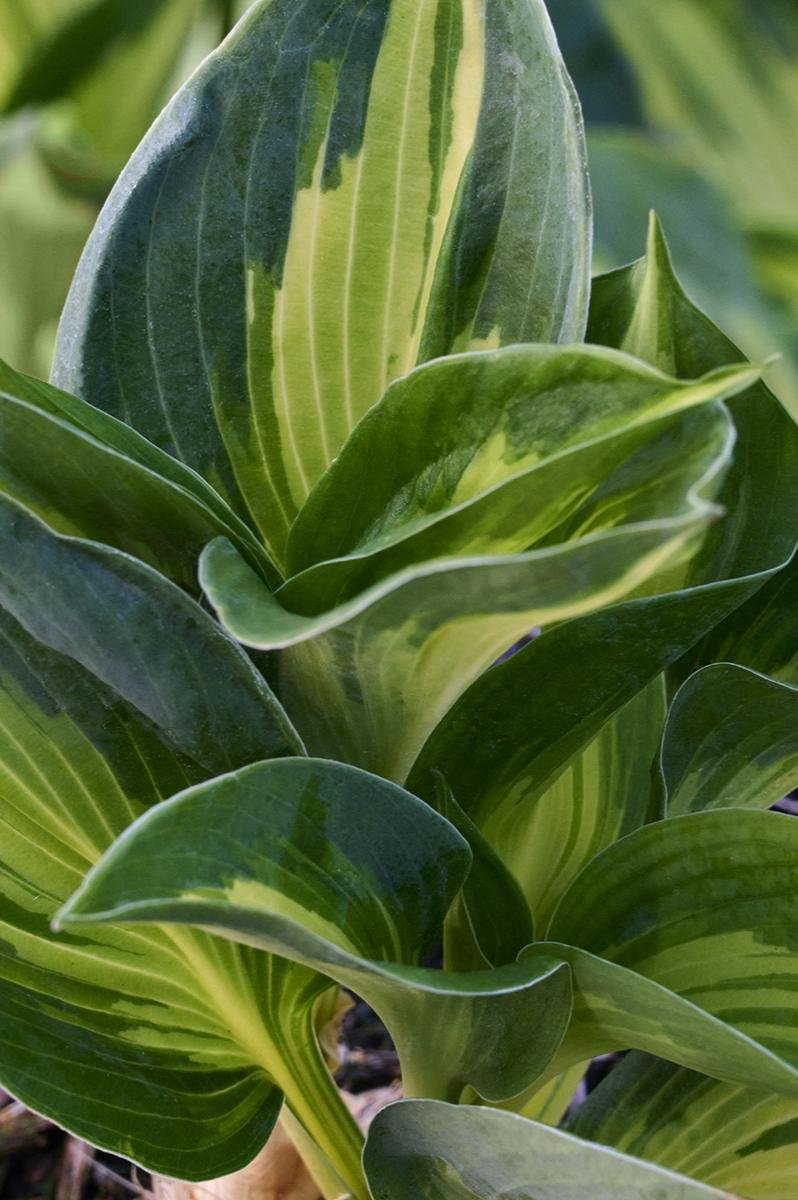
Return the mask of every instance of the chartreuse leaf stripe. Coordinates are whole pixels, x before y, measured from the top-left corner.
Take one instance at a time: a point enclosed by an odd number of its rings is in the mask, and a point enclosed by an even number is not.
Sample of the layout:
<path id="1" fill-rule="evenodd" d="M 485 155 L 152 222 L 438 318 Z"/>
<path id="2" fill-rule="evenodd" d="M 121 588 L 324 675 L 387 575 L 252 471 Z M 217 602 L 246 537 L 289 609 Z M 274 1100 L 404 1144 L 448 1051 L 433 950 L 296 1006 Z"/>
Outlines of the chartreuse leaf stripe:
<path id="1" fill-rule="evenodd" d="M 359 425 L 338 458 L 317 485 L 293 527 L 288 549 L 288 565 L 292 575 L 321 564 L 287 584 L 286 603 L 312 595 L 320 607 L 342 599 L 392 570 L 443 555 L 523 552 L 577 511 L 585 525 L 588 500 L 600 493 L 617 460 L 621 435 L 628 454 L 664 427 L 666 418 L 738 392 L 759 377 L 755 367 L 730 367 L 690 384 L 678 382 L 626 355 L 596 347 L 523 346 L 487 353 L 454 356 L 423 366 L 395 384 Z"/>
<path id="2" fill-rule="evenodd" d="M 340 981 L 365 998 L 385 1020 L 400 1053 L 406 1092 L 457 1099 L 468 1085 L 488 1100 L 505 1100 L 523 1091 L 542 1074 L 562 1039 L 570 1014 L 569 969 L 554 958 L 468 973 L 442 972 L 413 965 L 436 936 L 448 908 L 470 868 L 468 845 L 450 824 L 421 801 L 392 784 L 349 766 L 320 760 L 294 759 L 261 764 L 188 790 L 135 823 L 115 844 L 59 915 L 60 925 L 73 930 L 99 922 L 195 925 L 239 942 L 266 949 Z"/>
<path id="3" fill-rule="evenodd" d="M 129 423 L 205 476 L 255 528 L 280 565 L 290 525 L 309 491 L 386 385 L 426 357 L 475 345 L 579 339 L 585 326 L 589 270 L 589 208 L 581 120 L 542 0 L 261 0 L 172 101 L 124 172 L 92 237 L 68 299 L 60 334 L 54 381 Z"/>
<path id="4" fill-rule="evenodd" d="M 711 808 L 736 807 L 768 808 L 790 792 L 798 779 L 798 689 L 729 663 L 705 667 L 687 680 L 675 697 L 669 713 L 662 746 L 662 770 L 667 792 L 667 804 L 670 815 Z"/>
<path id="5" fill-rule="evenodd" d="M 37 380 L 25 378 L 0 361 L 0 491 L 23 504 L 60 532 L 111 544 L 146 561 L 190 592 L 197 592 L 197 559 L 208 539 L 224 534 L 232 539 L 256 570 L 273 583 L 280 578 L 250 531 L 203 479 L 114 418 Z"/>
<path id="6" fill-rule="evenodd" d="M 94 1143 L 169 1175 L 188 1179 L 217 1177 L 246 1164 L 263 1145 L 283 1103 L 274 1079 L 310 1079 L 318 1057 L 307 1010 L 327 983 L 311 973 L 191 932 L 92 930 L 56 937 L 49 926 L 55 914 L 112 840 L 146 809 L 225 766 L 299 748 L 279 707 L 247 658 L 185 593 L 143 565 L 115 551 L 59 537 L 3 498 L 0 502 L 0 980 L 3 1032 L 0 1042 L 0 1083 L 28 1105 Z"/>
<path id="7" fill-rule="evenodd" d="M 727 510 L 725 518 L 710 530 L 703 546 L 686 571 L 685 584 L 695 586 L 753 573 L 788 561 L 796 547 L 794 515 L 798 501 L 798 425 L 761 381 L 727 401 L 739 436 L 736 455 L 718 497 Z M 675 275 L 663 231 L 655 215 L 651 217 L 645 258 L 594 280 L 587 338 L 637 355 L 679 378 L 691 379 L 721 365 L 745 360 L 743 354 L 688 298 Z"/>
<path id="8" fill-rule="evenodd" d="M 315 753 L 341 757 L 401 781 L 429 733 L 467 684 L 531 626 L 563 620 L 619 598 L 692 550 L 713 509 L 707 505 L 728 463 L 733 436 L 726 413 L 712 402 L 747 385 L 755 375 L 751 368 L 734 368 L 685 385 L 611 351 L 532 347 L 474 354 L 422 367 L 375 409 L 340 473 L 333 465 L 330 488 L 315 512 L 314 528 L 336 521 L 340 498 L 357 529 L 360 518 L 346 491 L 365 502 L 365 554 L 359 553 L 357 532 L 350 555 L 318 565 L 289 580 L 275 595 L 267 590 L 229 544 L 214 541 L 202 557 L 201 583 L 224 624 L 241 642 L 261 648 L 285 648 L 280 673 L 287 704 L 303 716 L 302 734 Z M 397 419 L 406 396 L 416 417 L 431 398 L 429 424 L 423 418 L 404 455 L 397 447 Z M 469 421 L 452 420 L 451 396 L 462 394 Z M 375 502 L 364 486 L 366 463 L 378 482 Z M 410 528 L 407 543 L 378 547 L 404 535 Z M 555 387 L 559 370 L 566 370 L 566 383 Z M 490 452 L 479 454 L 486 435 Z M 513 532 L 521 514 L 521 536 Z"/>
<path id="9" fill-rule="evenodd" d="M 591 1200 L 734 1200 L 727 1194 L 658 1166 L 512 1114 L 487 1108 L 457 1107 L 436 1102 L 411 1100 L 394 1104 L 381 1111 L 371 1125 L 363 1160 L 373 1200 L 466 1200 L 491 1200 L 504 1196 L 519 1200 L 575 1200 L 589 1193 Z"/>
<path id="10" fill-rule="evenodd" d="M 145 564 L 111 548 L 59 535 L 7 497 L 0 496 L 0 603 L 39 643 L 74 659 L 167 734 L 175 747 L 214 774 L 264 757 L 303 752 L 303 746 L 286 713 L 247 656 L 192 599 Z M 225 677 L 225 689 L 218 688 L 219 676 Z"/>
<path id="11" fill-rule="evenodd" d="M 633 833 L 596 857 L 572 884 L 554 916 L 548 939 L 526 952 L 567 957 L 575 972 L 575 1010 L 563 1057 L 573 1062 L 610 1048 L 639 1048 L 728 1081 L 798 1096 L 798 1026 L 792 1018 L 798 999 L 793 898 L 798 870 L 798 826 L 788 817 L 766 811 L 718 810 L 671 818 Z"/>
<path id="12" fill-rule="evenodd" d="M 691 1174 L 707 1183 L 755 1200 L 794 1200 L 796 1180 L 795 1141 L 798 1128 L 798 1100 L 718 1081 L 643 1054 L 633 1053 L 592 1093 L 569 1128 L 580 1136 L 656 1162 L 672 1170 Z"/>

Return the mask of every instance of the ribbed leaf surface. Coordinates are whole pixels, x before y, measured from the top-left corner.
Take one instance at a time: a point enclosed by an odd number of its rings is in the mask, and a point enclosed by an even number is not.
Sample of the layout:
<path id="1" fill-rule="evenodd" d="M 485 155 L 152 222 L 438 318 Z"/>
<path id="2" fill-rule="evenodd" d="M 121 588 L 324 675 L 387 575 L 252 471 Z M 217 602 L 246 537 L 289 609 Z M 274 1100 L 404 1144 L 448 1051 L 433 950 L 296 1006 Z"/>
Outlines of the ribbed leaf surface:
<path id="1" fill-rule="evenodd" d="M 390 382 L 422 360 L 450 350 L 528 340 L 572 340 L 582 335 L 586 311 L 589 227 L 583 141 L 577 107 L 541 0 L 343 0 L 258 0 L 235 32 L 173 100 L 125 171 L 95 231 L 65 309 L 54 380 L 121 418 L 206 476 L 254 526 L 281 563 L 288 529 L 311 487 L 339 451 L 352 428 Z"/>

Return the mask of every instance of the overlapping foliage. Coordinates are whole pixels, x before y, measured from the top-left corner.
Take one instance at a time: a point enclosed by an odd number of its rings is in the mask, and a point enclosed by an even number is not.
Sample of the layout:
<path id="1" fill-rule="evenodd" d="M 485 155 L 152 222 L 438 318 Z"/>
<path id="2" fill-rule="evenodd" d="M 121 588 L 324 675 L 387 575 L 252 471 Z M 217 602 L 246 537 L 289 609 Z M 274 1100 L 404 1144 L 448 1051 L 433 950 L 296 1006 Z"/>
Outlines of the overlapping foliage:
<path id="1" fill-rule="evenodd" d="M 87 246 L 63 316 L 52 385 L 0 370 L 0 1004 L 0 1084 L 81 1136 L 165 1174 L 191 1180 L 223 1177 L 254 1158 L 285 1106 L 313 1145 L 312 1166 L 329 1198 L 496 1197 L 689 1200 L 735 1193 L 756 1200 L 790 1200 L 798 1070 L 795 893 L 798 823 L 767 808 L 795 784 L 795 574 L 798 430 L 752 366 L 681 290 L 656 218 L 642 260 L 590 282 L 590 205 L 581 115 L 542 0 L 260 0 L 159 116 L 116 185 Z M 365 1148 L 323 1062 L 316 1031 L 332 990 L 342 985 L 367 999 L 398 1045 L 405 1098 L 377 1118 Z M 633 1050 L 566 1130 L 555 1127 L 590 1057 Z M 443 969 L 422 965 L 442 940 Z"/>

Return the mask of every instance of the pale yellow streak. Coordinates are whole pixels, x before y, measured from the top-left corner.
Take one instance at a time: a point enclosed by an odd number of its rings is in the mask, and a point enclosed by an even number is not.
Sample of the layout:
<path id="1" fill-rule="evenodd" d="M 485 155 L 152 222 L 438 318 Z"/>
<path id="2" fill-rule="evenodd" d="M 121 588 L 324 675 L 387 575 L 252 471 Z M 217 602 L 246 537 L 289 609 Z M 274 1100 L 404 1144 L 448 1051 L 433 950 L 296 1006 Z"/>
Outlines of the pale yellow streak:
<path id="1" fill-rule="evenodd" d="M 402 189 L 401 184 L 403 177 L 409 119 L 410 99 L 415 81 L 414 70 L 423 15 L 427 5 L 425 0 L 419 0 L 404 93 L 397 159 L 393 213 L 393 224 L 391 236 L 387 286 L 384 310 L 382 345 L 382 392 L 387 386 L 389 377 L 388 368 L 393 293 L 395 282 L 399 224 L 401 208 Z"/>
<path id="2" fill-rule="evenodd" d="M 481 108 L 485 69 L 485 47 L 484 16 L 482 6 L 470 0 L 463 0 L 462 8 L 463 24 L 463 44 L 457 63 L 451 98 L 453 114 L 452 137 L 440 183 L 439 203 L 434 222 L 434 232 L 421 290 L 415 332 L 406 357 L 405 370 L 411 369 L 417 362 L 438 259 L 461 178 L 474 143 Z"/>

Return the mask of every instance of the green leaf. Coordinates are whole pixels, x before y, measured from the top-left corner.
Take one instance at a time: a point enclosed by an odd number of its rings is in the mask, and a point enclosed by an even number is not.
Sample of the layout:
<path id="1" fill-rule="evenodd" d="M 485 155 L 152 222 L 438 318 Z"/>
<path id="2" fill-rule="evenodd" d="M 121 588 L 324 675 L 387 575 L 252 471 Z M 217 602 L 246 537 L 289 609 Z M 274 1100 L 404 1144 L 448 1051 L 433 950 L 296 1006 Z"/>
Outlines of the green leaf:
<path id="1" fill-rule="evenodd" d="M 531 627 L 573 617 L 619 598 L 693 551 L 715 509 L 708 502 L 732 450 L 726 413 L 711 400 L 747 383 L 747 371 L 715 374 L 694 385 L 683 385 L 608 352 L 532 348 L 458 359 L 449 378 L 480 378 L 479 365 L 496 388 L 498 409 L 506 368 L 513 387 L 524 389 L 519 364 L 540 362 L 549 372 L 560 360 L 572 365 L 577 380 L 567 410 L 569 417 L 603 393 L 610 408 L 606 438 L 598 447 L 589 440 L 572 456 L 555 454 L 472 502 L 496 510 L 506 542 L 478 543 L 481 553 L 416 561 L 349 598 L 337 602 L 339 585 L 363 566 L 358 553 L 311 568 L 272 594 L 225 541 L 212 542 L 201 560 L 201 583 L 224 624 L 242 643 L 260 648 L 282 648 L 279 685 L 313 752 L 354 762 L 402 781 L 429 733 L 466 686 Z M 614 415 L 609 397 L 628 391 L 642 409 L 663 403 L 666 415 L 628 430 L 622 422 L 629 410 Z M 567 443 L 563 396 L 552 387 L 547 402 L 555 432 Z M 447 509 L 429 527 L 428 553 L 446 553 Z M 518 512 L 535 511 L 533 500 L 547 515 L 536 530 L 527 519 L 521 544 L 511 531 Z M 589 459 L 602 461 L 583 495 L 578 472 Z M 451 509 L 462 544 L 473 514 Z M 412 395 L 427 372 L 439 377 L 439 363 L 417 371 Z M 455 438 L 450 469 L 455 477 L 463 469 Z M 495 471 L 502 480 L 502 433 L 497 438 Z M 517 551 L 537 535 L 535 548 L 509 556 L 503 545 Z M 463 454 L 474 450 L 464 438 Z M 597 378 L 608 386 L 594 391 Z M 490 463 L 475 464 L 475 474 Z"/>
<path id="2" fill-rule="evenodd" d="M 589 206 L 579 110 L 541 0 L 392 0 L 378 3 L 347 0 L 333 9 L 321 0 L 259 0 L 236 30 L 175 97 L 124 172 L 84 255 L 62 322 L 54 382 L 120 417 L 202 474 L 256 527 L 279 563 L 289 527 L 308 492 L 387 384 L 423 360 L 456 349 L 532 340 L 576 340 L 584 330 L 589 274 Z"/>
<path id="3" fill-rule="evenodd" d="M 430 1101 L 404 1101 L 383 1109 L 371 1125 L 364 1155 L 365 1168 L 374 1200 L 414 1200 L 421 1195 L 432 1200 L 493 1200 L 504 1196 L 519 1200 L 589 1200 L 734 1200 L 728 1195 L 677 1174 L 516 1115 L 487 1108 L 456 1107 Z"/>
<path id="4" fill-rule="evenodd" d="M 755 263 L 743 232 L 735 221 L 730 200 L 676 145 L 648 133 L 628 130 L 616 131 L 594 126 L 588 133 L 591 182 L 595 211 L 593 272 L 607 272 L 633 261 L 638 255 L 652 208 L 666 229 L 676 271 L 689 296 L 721 329 L 726 330 L 749 358 L 760 361 L 780 352 L 781 358 L 768 364 L 766 380 L 793 413 L 798 399 L 798 364 L 788 353 L 787 339 L 780 335 L 779 318 L 757 288 L 762 272 L 761 261 Z"/>
<path id="5" fill-rule="evenodd" d="M 197 566 L 200 553 L 210 539 L 223 534 L 232 538 L 256 569 L 274 582 L 277 574 L 250 532 L 204 480 L 120 422 L 46 384 L 22 376 L 0 361 L 0 492 L 18 501 L 60 532 L 110 544 L 144 560 L 192 593 L 198 591 Z"/>
<path id="6" fill-rule="evenodd" d="M 798 551 L 786 566 L 774 576 L 752 597 L 712 631 L 686 660 L 682 672 L 683 677 L 706 663 L 730 661 L 793 685 L 798 685 L 798 627 L 795 620 L 796 605 L 798 601 Z"/>
<path id="7" fill-rule="evenodd" d="M 385 1021 L 399 1050 L 407 1092 L 458 1098 L 467 1085 L 489 1100 L 506 1099 L 521 1092 L 543 1072 L 561 1040 L 570 1014 L 569 970 L 553 959 L 470 973 L 442 972 L 413 965 L 436 936 L 450 903 L 468 872 L 471 857 L 467 844 L 449 823 L 399 787 L 350 766 L 317 760 L 295 759 L 262 764 L 187 791 L 144 817 L 122 836 L 89 876 L 59 917 L 70 930 L 98 922 L 193 925 L 290 959 L 338 980 L 366 999 Z"/>
<path id="8" fill-rule="evenodd" d="M 453 969 L 483 968 L 514 962 L 523 948 L 534 939 L 534 924 L 529 905 L 521 890 L 503 862 L 457 802 L 442 776 L 437 776 L 433 806 L 454 825 L 469 844 L 473 858 L 471 869 L 461 891 L 448 915 L 445 929 L 444 964 Z"/>
<path id="9" fill-rule="evenodd" d="M 521 1106 L 514 1105 L 510 1106 L 522 1116 L 549 1125 L 560 1126 L 577 1094 L 577 1090 L 591 1064 L 587 1062 L 577 1064 L 550 1080 L 540 1088 L 525 1098 Z"/>
<path id="10" fill-rule="evenodd" d="M 4 497 L 0 497 L 0 604 L 41 644 L 71 657 L 168 733 L 177 747 L 216 774 L 249 761 L 280 754 L 302 752 L 302 746 L 283 709 L 247 657 L 194 601 L 149 567 L 126 555 L 99 545 L 57 535 L 29 513 Z"/>
<path id="11" fill-rule="evenodd" d="M 668 813 L 672 815 L 712 808 L 735 807 L 768 808 L 783 798 L 798 782 L 798 690 L 736 665 L 720 664 L 702 669 L 688 679 L 675 697 L 669 713 L 662 748 L 662 769 L 667 792 Z"/>
<path id="12" fill-rule="evenodd" d="M 720 810 L 670 818 L 633 833 L 596 857 L 571 886 L 558 907 L 546 942 L 530 947 L 526 953 L 565 957 L 574 971 L 575 1013 L 559 1063 L 560 1068 L 611 1049 L 638 1048 L 725 1080 L 798 1096 L 798 1026 L 793 1018 L 798 1000 L 793 900 L 798 864 L 798 825 L 790 817 L 768 812 Z"/>
<path id="13" fill-rule="evenodd" d="M 445 555 L 523 552 L 551 535 L 569 518 L 582 530 L 602 527 L 602 506 L 613 508 L 612 523 L 619 524 L 632 507 L 611 474 L 638 450 L 672 428 L 667 419 L 743 389 L 757 376 L 752 370 L 714 373 L 692 384 L 679 383 L 628 357 L 593 347 L 523 346 L 488 353 L 454 356 L 422 367 L 394 385 L 357 427 L 336 461 L 318 483 L 292 528 L 288 549 L 288 571 L 297 576 L 286 586 L 286 601 L 301 609 L 312 602 L 316 611 L 345 599 L 401 567 Z M 654 513 L 663 501 L 648 479 Z M 622 477 L 627 490 L 635 479 Z"/>
<path id="14" fill-rule="evenodd" d="M 795 1193 L 795 1139 L 798 1128 L 798 1100 L 724 1083 L 637 1053 L 628 1056 L 590 1096 L 570 1127 L 578 1135 L 654 1161 L 670 1169 L 688 1173 L 716 1187 L 727 1188 L 752 1200 L 792 1200 Z"/>
<path id="15" fill-rule="evenodd" d="M 285 1015 L 319 994 L 318 978 L 231 946 L 214 944 L 203 935 L 101 929 L 54 937 L 49 922 L 108 844 L 147 808 L 216 772 L 299 747 L 277 703 L 243 653 L 193 601 L 150 569 L 116 552 L 57 536 L 5 499 L 0 499 L 0 891 L 0 1006 L 3 1012 L 0 1084 L 36 1110 L 90 1141 L 166 1174 L 186 1178 L 213 1178 L 245 1165 L 265 1143 L 282 1101 L 263 1062 L 275 1020 L 295 1038 L 290 1054 L 312 1067 L 315 1039 L 304 1008 L 287 1027 Z"/>
<path id="16" fill-rule="evenodd" d="M 521 891 L 544 933 L 558 899 L 578 872 L 600 850 L 644 823 L 649 818 L 652 768 L 659 747 L 665 715 L 661 684 L 643 682 L 657 673 L 657 653 L 665 657 L 679 653 L 670 641 L 647 640 L 653 632 L 662 637 L 669 614 L 650 603 L 633 602 L 558 626 L 476 681 L 439 725 L 424 748 L 408 780 L 408 787 L 428 799 L 439 772 Z M 637 636 L 619 642 L 618 630 L 629 630 L 631 620 Z M 685 618 L 677 606 L 675 628 L 681 631 Z"/>
<path id="17" fill-rule="evenodd" d="M 727 508 L 727 517 L 710 534 L 687 579 L 691 585 L 761 570 L 763 553 L 788 559 L 795 547 L 794 513 L 798 502 L 798 426 L 763 384 L 758 382 L 747 391 L 727 401 L 739 435 L 735 461 L 721 489 L 719 499 Z M 740 350 L 688 299 L 675 276 L 664 234 L 655 216 L 650 221 L 646 257 L 631 265 L 601 277 L 594 282 L 588 337 L 634 353 L 681 378 L 692 378 L 722 364 L 743 360 Z"/>
<path id="18" fill-rule="evenodd" d="M 762 384 L 728 401 L 738 435 L 735 460 L 720 489 L 719 501 L 727 506 L 728 516 L 710 530 L 700 551 L 680 580 L 691 588 L 769 570 L 769 576 L 761 576 L 762 588 L 702 639 L 672 674 L 681 681 L 701 666 L 714 661 L 733 661 L 794 683 L 798 648 L 794 618 L 796 570 L 794 514 L 798 505 L 798 426 Z M 629 347 L 689 378 L 697 372 L 742 357 L 736 347 L 695 308 L 676 281 L 660 225 L 654 217 L 650 223 L 646 258 L 594 281 L 589 336 Z M 773 574 L 771 569 L 780 562 L 782 569 Z"/>

